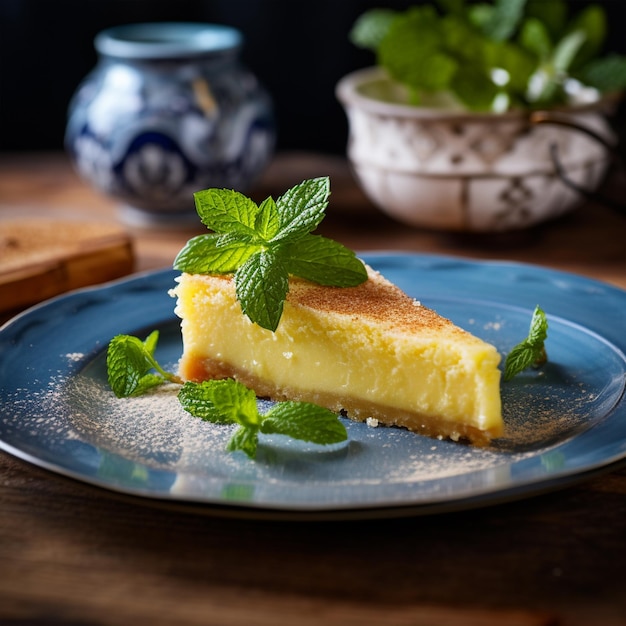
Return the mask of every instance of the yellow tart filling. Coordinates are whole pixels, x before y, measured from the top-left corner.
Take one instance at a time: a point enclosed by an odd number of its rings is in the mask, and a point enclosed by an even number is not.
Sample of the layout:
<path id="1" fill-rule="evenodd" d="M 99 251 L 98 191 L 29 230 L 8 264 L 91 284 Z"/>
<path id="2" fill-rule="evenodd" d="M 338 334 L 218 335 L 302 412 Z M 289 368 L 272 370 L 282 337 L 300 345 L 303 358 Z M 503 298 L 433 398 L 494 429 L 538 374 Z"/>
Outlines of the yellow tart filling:
<path id="1" fill-rule="evenodd" d="M 368 281 L 356 287 L 324 287 L 293 277 L 278 329 L 273 332 L 254 324 L 242 313 L 231 276 L 181 274 L 173 293 L 177 298 L 175 312 L 180 317 L 184 348 L 179 367 L 181 378 L 198 382 L 205 379 L 232 377 L 254 389 L 258 396 L 281 400 L 302 400 L 314 402 L 358 420 L 373 418 L 386 425 L 398 425 L 426 435 L 468 440 L 481 445 L 502 434 L 499 355 L 495 347 L 465 331 L 413 299 L 369 267 Z"/>

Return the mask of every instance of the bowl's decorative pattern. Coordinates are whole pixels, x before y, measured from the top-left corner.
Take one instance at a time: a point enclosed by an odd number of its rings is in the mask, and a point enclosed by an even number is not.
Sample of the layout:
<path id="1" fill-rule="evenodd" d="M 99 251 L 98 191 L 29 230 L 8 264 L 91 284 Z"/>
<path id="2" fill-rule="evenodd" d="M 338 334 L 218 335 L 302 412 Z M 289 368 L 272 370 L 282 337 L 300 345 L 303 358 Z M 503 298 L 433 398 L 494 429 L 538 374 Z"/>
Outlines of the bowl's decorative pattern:
<path id="1" fill-rule="evenodd" d="M 559 215 L 575 207 L 581 198 L 558 175 L 551 154 L 551 146 L 556 145 L 563 166 L 571 180 L 586 188 L 595 188 L 606 170 L 608 159 L 605 148 L 585 134 L 562 126 L 531 125 L 523 112 L 496 115 L 463 113 L 414 107 L 372 98 L 372 84 L 385 80 L 378 70 L 369 69 L 348 75 L 338 85 L 337 94 L 345 108 L 349 123 L 348 156 L 356 176 L 367 195 L 383 210 L 398 220 L 416 226 L 459 231 L 499 231 L 523 228 Z M 568 112 L 570 120 L 611 140 L 611 130 L 599 107 L 582 107 Z"/>

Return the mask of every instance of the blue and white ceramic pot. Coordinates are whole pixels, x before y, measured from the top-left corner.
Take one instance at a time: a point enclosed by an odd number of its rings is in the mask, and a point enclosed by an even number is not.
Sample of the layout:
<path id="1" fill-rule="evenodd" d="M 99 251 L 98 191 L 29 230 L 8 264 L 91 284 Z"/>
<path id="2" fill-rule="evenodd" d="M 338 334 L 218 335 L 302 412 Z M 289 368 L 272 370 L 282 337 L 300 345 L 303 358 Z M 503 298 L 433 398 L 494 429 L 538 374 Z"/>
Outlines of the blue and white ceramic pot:
<path id="1" fill-rule="evenodd" d="M 80 175 L 101 191 L 118 199 L 123 208 L 122 216 L 127 222 L 151 225 L 162 223 L 169 224 L 197 218 L 192 193 L 210 187 L 223 187 L 245 192 L 261 173 L 272 155 L 275 141 L 275 126 L 271 99 L 252 73 L 240 63 L 241 32 L 227 26 L 193 23 L 144 23 L 118 26 L 99 33 L 93 42 L 100 60 L 78 88 L 70 104 L 65 140 L 66 147 Z"/>

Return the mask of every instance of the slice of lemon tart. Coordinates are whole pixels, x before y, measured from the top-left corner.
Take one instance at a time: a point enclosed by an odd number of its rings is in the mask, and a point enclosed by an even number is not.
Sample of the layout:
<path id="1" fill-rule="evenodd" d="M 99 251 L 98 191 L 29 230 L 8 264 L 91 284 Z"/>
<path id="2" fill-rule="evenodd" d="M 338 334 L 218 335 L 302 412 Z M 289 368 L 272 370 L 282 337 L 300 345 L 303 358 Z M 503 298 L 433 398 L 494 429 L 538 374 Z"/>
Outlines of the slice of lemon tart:
<path id="1" fill-rule="evenodd" d="M 364 421 L 370 418 L 383 424 L 401 426 L 417 433 L 455 440 L 464 439 L 481 446 L 503 433 L 503 424 L 501 415 L 499 355 L 493 346 L 467 332 L 407 295 L 377 272 L 367 266 L 368 280 L 355 287 L 327 287 L 296 278 L 290 278 L 288 294 L 278 328 L 273 332 L 253 323 L 243 313 L 237 299 L 232 275 L 208 275 L 181 273 L 172 294 L 177 298 L 175 312 L 182 320 L 183 354 L 178 368 L 182 379 L 197 381 L 219 378 L 233 378 L 254 389 L 258 396 L 279 400 L 309 401 L 342 413 L 350 418 Z"/>

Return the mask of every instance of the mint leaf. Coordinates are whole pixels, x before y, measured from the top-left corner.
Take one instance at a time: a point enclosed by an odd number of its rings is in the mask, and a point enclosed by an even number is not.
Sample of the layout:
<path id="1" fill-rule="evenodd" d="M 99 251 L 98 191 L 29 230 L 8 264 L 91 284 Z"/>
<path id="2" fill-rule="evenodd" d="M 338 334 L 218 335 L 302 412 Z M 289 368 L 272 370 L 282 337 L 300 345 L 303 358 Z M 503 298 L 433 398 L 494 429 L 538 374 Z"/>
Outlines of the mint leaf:
<path id="1" fill-rule="evenodd" d="M 486 19 L 481 24 L 483 32 L 491 39 L 498 41 L 503 41 L 510 38 L 517 29 L 523 16 L 526 3 L 527 0 L 495 0 L 492 10 Z"/>
<path id="2" fill-rule="evenodd" d="M 490 68 L 494 66 L 498 60 L 495 51 L 494 42 L 487 40 L 478 33 L 476 29 L 472 28 L 461 18 L 451 16 L 441 20 L 441 30 L 443 37 L 442 45 L 447 54 L 452 55 L 458 63 L 467 62 L 469 67 L 473 68 L 474 72 L 488 77 Z M 463 72 L 468 68 L 463 67 Z"/>
<path id="3" fill-rule="evenodd" d="M 179 401 L 184 410 L 194 416 L 213 423 L 237 423 L 230 413 L 225 413 L 217 407 L 213 399 L 214 397 L 212 381 L 206 381 L 198 383 L 187 381 L 179 391 L 178 396 Z"/>
<path id="4" fill-rule="evenodd" d="M 254 459 L 256 456 L 258 444 L 258 430 L 256 429 L 244 427 L 240 427 L 232 437 L 227 445 L 227 449 L 229 452 L 240 451 L 244 452 L 249 458 Z"/>
<path id="5" fill-rule="evenodd" d="M 289 273 L 322 285 L 344 287 L 355 286 L 367 280 L 367 272 L 363 264 L 352 251 L 341 244 L 325 237 L 313 235 L 309 235 L 295 243 L 287 243 L 279 249 L 280 258 Z"/>
<path id="6" fill-rule="evenodd" d="M 495 10 L 494 6 L 486 3 L 478 3 L 469 7 L 467 13 L 467 18 L 469 22 L 483 32 L 487 31 L 491 22 L 492 22 Z"/>
<path id="7" fill-rule="evenodd" d="M 523 48 L 513 45 L 508 42 L 500 42 L 494 46 L 494 66 L 506 70 L 509 76 L 509 82 L 505 88 L 513 93 L 523 94 L 527 87 L 529 78 L 534 71 L 536 66 L 534 57 Z"/>
<path id="8" fill-rule="evenodd" d="M 382 40 L 378 49 L 378 63 L 387 69 L 391 76 L 396 80 L 407 85 L 414 90 L 430 92 L 447 89 L 458 68 L 458 63 L 449 53 L 445 45 L 446 35 L 443 24 L 432 6 L 412 7 L 393 21 L 386 36 Z"/>
<path id="9" fill-rule="evenodd" d="M 204 381 L 200 383 L 186 382 L 180 390 L 178 396 L 182 406 L 185 410 L 194 416 L 215 423 L 237 423 L 244 426 L 258 426 L 259 420 L 256 401 L 256 396 L 253 391 L 231 379 Z"/>
<path id="10" fill-rule="evenodd" d="M 554 50 L 552 58 L 552 64 L 556 72 L 560 74 L 565 74 L 570 67 L 574 59 L 585 42 L 585 34 L 581 29 L 570 33 L 560 40 Z"/>
<path id="11" fill-rule="evenodd" d="M 565 31 L 565 27 L 567 19 L 568 8 L 565 0 L 551 0 L 547 3 L 546 0 L 531 0 L 527 3 L 526 14 L 528 18 L 537 20 L 548 30 L 550 41 L 556 41 L 561 38 Z"/>
<path id="12" fill-rule="evenodd" d="M 384 37 L 385 37 L 393 21 L 397 15 L 397 11 L 390 9 L 379 9 L 375 8 L 366 11 L 356 20 L 349 34 L 349 39 L 355 46 L 375 51 Z"/>
<path id="13" fill-rule="evenodd" d="M 603 8 L 596 5 L 590 5 L 582 10 L 579 14 L 575 16 L 568 28 L 569 32 L 579 32 L 582 36 L 582 44 L 577 52 L 575 59 L 576 66 L 580 66 L 594 58 L 600 53 L 605 40 L 607 31 L 606 16 Z"/>
<path id="14" fill-rule="evenodd" d="M 533 54 L 543 63 L 547 62 L 551 54 L 552 48 L 552 43 L 549 32 L 546 26 L 540 19 L 534 18 L 528 18 L 523 24 L 520 33 L 520 44 L 527 50 Z"/>
<path id="15" fill-rule="evenodd" d="M 219 380 L 211 381 L 209 386 L 212 401 L 216 409 L 219 411 L 231 421 L 237 422 L 243 426 L 257 427 L 260 421 L 257 406 L 256 397 L 255 392 L 242 384 L 229 379 Z"/>
<path id="16" fill-rule="evenodd" d="M 107 351 L 107 364 L 108 382 L 117 397 L 128 397 L 138 388 L 140 381 L 152 368 L 151 355 L 142 341 L 138 338 L 125 335 L 115 336 L 110 342 Z"/>
<path id="17" fill-rule="evenodd" d="M 197 236 L 189 240 L 177 255 L 173 265 L 174 269 L 191 273 L 205 274 L 209 273 L 224 274 L 233 272 L 253 255 L 261 249 L 260 244 L 250 242 L 245 238 L 240 238 L 231 234 L 222 234 L 211 233 Z"/>
<path id="18" fill-rule="evenodd" d="M 523 341 L 515 346 L 508 354 L 506 358 L 504 380 L 506 381 L 510 380 L 515 376 L 531 366 L 535 361 L 535 352 L 532 346 L 527 341 Z"/>
<path id="19" fill-rule="evenodd" d="M 499 91 L 495 84 L 485 75 L 479 71 L 475 71 L 472 66 L 467 66 L 463 72 L 459 72 L 454 78 L 451 85 L 458 98 L 467 106 L 472 109 L 489 109 Z"/>
<path id="20" fill-rule="evenodd" d="M 145 373 L 138 381 L 130 396 L 134 397 L 142 395 L 151 389 L 163 384 L 167 381 L 160 375 L 155 373 Z"/>
<path id="21" fill-rule="evenodd" d="M 261 424 L 261 432 L 265 434 L 281 434 L 296 439 L 318 444 L 326 445 L 347 440 L 347 432 L 345 426 L 339 421 L 336 413 L 311 403 L 303 402 L 284 402 L 276 405 L 266 414 Z"/>
<path id="22" fill-rule="evenodd" d="M 117 397 L 128 397 L 142 393 L 151 388 L 166 382 L 181 382 L 176 375 L 164 371 L 153 356 L 158 340 L 159 335 L 158 331 L 153 331 L 143 343 L 139 338 L 128 335 L 119 335 L 113 338 L 109 343 L 107 351 L 107 376 L 109 385 Z M 150 373 L 153 369 L 157 373 Z"/>
<path id="23" fill-rule="evenodd" d="M 548 323 L 545 314 L 541 308 L 538 305 L 535 309 L 532 317 L 527 341 L 538 348 L 542 347 L 547 337 Z"/>
<path id="24" fill-rule="evenodd" d="M 545 340 L 547 339 L 548 323 L 547 318 L 543 310 L 538 305 L 533 313 L 527 338 L 515 346 L 508 354 L 505 363 L 504 381 L 508 381 L 516 375 L 533 365 L 540 365 L 546 361 L 547 357 L 545 349 Z"/>
<path id="25" fill-rule="evenodd" d="M 254 392 L 233 379 L 206 381 L 202 383 L 186 383 L 181 389 L 178 396 L 184 409 L 194 416 L 214 423 L 239 424 L 240 428 L 234 433 L 227 446 L 227 450 L 232 451 L 241 450 L 251 458 L 255 458 L 257 449 L 259 432 L 281 434 L 294 438 L 320 444 L 336 443 L 347 439 L 347 432 L 337 415 L 331 411 L 311 403 L 301 402 L 290 402 L 276 403 L 265 416 L 259 413 Z"/>
<path id="26" fill-rule="evenodd" d="M 210 387 L 204 383 L 199 383 L 187 381 L 180 389 L 177 397 L 183 409 L 195 417 L 214 423 L 231 423 L 233 422 L 217 410 L 211 398 Z"/>
<path id="27" fill-rule="evenodd" d="M 197 211 L 202 223 L 217 233 L 233 233 L 254 238 L 257 234 L 255 224 L 258 208 L 254 202 L 239 192 L 233 190 L 212 188 L 194 193 L 194 198 Z"/>
<path id="28" fill-rule="evenodd" d="M 611 54 L 604 58 L 593 61 L 586 65 L 578 72 L 573 75 L 585 84 L 595 88 L 604 93 L 611 93 L 618 92 L 626 88 L 626 56 L 615 54 Z"/>
<path id="29" fill-rule="evenodd" d="M 155 330 L 150 333 L 143 342 L 143 346 L 146 352 L 153 358 L 155 353 L 159 338 L 159 332 Z"/>
<path id="30" fill-rule="evenodd" d="M 269 196 L 259 207 L 255 222 L 255 229 L 262 238 L 267 241 L 273 238 L 278 232 L 280 228 L 280 215 L 275 201 Z"/>
<path id="31" fill-rule="evenodd" d="M 251 257 L 236 271 L 235 278 L 236 294 L 241 306 L 243 313 L 260 326 L 271 331 L 275 331 L 281 318 L 285 299 L 289 289 L 289 278 L 287 270 L 280 260 L 276 255 L 269 252 L 261 252 Z"/>
<path id="32" fill-rule="evenodd" d="M 306 180 L 290 189 L 276 201 L 280 222 L 280 228 L 277 234 L 271 239 L 272 244 L 283 241 L 293 241 L 315 229 L 324 218 L 324 212 L 328 204 L 328 198 L 330 194 L 330 181 L 327 176 L 313 179 Z"/>

